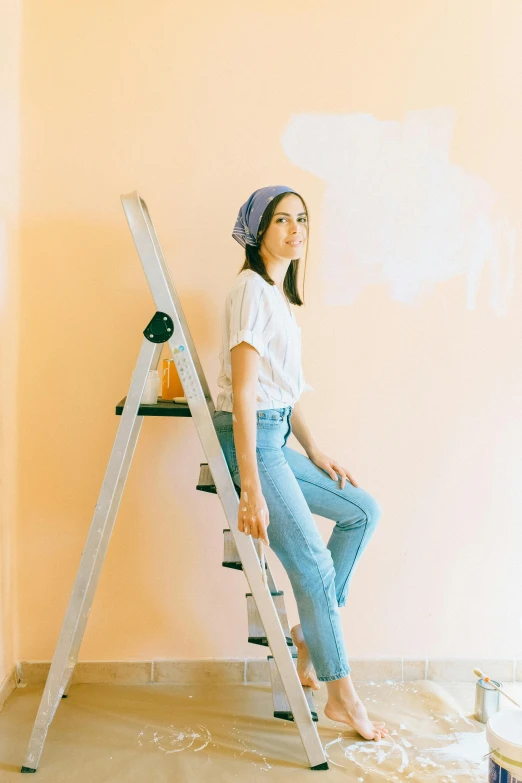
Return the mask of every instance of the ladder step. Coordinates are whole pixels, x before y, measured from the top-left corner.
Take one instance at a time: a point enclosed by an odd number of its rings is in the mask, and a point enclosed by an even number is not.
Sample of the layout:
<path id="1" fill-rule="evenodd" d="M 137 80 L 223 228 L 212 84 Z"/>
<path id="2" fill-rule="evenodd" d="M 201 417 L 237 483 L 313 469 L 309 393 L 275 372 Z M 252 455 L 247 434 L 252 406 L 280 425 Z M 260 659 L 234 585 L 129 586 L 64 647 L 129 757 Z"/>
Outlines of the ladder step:
<path id="1" fill-rule="evenodd" d="M 242 564 L 230 527 L 225 529 L 223 529 L 224 539 L 224 551 L 222 565 L 224 567 L 240 570 L 244 570 Z M 265 559 L 265 568 L 268 569 L 268 563 Z"/>
<path id="2" fill-rule="evenodd" d="M 273 656 L 267 656 L 269 661 L 271 677 L 274 709 L 274 717 L 290 721 L 294 721 L 294 717 L 284 689 L 283 684 L 276 665 Z M 312 688 L 302 685 L 313 721 L 318 721 L 318 716 L 315 707 Z M 295 667 L 297 664 L 297 653 L 292 653 L 292 657 Z"/>
<path id="3" fill-rule="evenodd" d="M 243 570 L 242 562 L 241 560 L 230 528 L 223 529 L 224 541 L 224 549 L 222 566 L 239 570 Z"/>
<path id="4" fill-rule="evenodd" d="M 217 492 L 213 478 L 207 463 L 200 463 L 200 473 L 198 483 L 195 489 L 202 491 L 217 494 Z M 241 488 L 234 484 L 238 496 L 241 496 Z"/>
<path id="5" fill-rule="evenodd" d="M 217 493 L 213 478 L 207 463 L 200 463 L 200 471 L 198 483 L 196 487 L 197 490 L 208 492 L 212 493 L 217 494 Z"/>
<path id="6" fill-rule="evenodd" d="M 224 550 L 222 566 L 224 567 L 243 570 L 242 563 L 230 528 L 223 529 L 224 541 Z"/>
<path id="7" fill-rule="evenodd" d="M 251 593 L 246 593 L 247 600 L 248 626 L 249 631 L 248 642 L 265 646 L 269 646 L 264 627 L 255 602 Z M 287 646 L 294 647 L 287 618 L 283 591 L 271 591 L 271 595 L 286 639 Z"/>

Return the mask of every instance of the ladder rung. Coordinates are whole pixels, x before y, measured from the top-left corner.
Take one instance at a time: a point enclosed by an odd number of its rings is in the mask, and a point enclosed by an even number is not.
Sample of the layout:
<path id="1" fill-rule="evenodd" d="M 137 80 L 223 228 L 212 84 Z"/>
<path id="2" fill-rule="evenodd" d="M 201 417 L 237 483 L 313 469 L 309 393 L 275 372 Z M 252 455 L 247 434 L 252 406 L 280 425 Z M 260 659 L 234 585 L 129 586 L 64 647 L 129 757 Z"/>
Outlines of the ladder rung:
<path id="1" fill-rule="evenodd" d="M 200 463 L 200 471 L 198 483 L 196 487 L 197 490 L 213 493 L 217 493 L 213 478 L 207 463 Z"/>
<path id="2" fill-rule="evenodd" d="M 294 717 L 292 712 L 276 665 L 273 656 L 267 656 L 269 661 L 272 685 L 272 689 L 274 709 L 274 717 L 286 720 L 294 721 Z M 313 721 L 318 721 L 318 716 L 315 707 L 312 689 L 308 686 L 302 686 L 304 691 Z M 292 658 L 295 667 L 297 664 L 297 653 L 292 653 Z"/>
<path id="3" fill-rule="evenodd" d="M 195 489 L 202 491 L 217 494 L 217 492 L 211 472 L 207 463 L 200 463 L 200 473 L 198 483 Z M 241 493 L 241 489 L 235 484 L 233 484 L 239 497 Z"/>
<path id="4" fill-rule="evenodd" d="M 224 551 L 222 565 L 224 567 L 240 570 L 243 570 L 242 563 L 234 540 L 230 528 L 223 529 L 224 539 Z M 268 569 L 268 562 L 265 558 L 265 568 Z"/>
<path id="5" fill-rule="evenodd" d="M 265 630 L 255 602 L 251 593 L 246 593 L 247 601 L 248 625 L 249 632 L 248 642 L 264 646 L 269 646 Z M 287 618 L 283 591 L 271 591 L 271 595 L 284 633 L 286 638 L 287 645 L 293 648 L 293 643 Z"/>
<path id="6" fill-rule="evenodd" d="M 188 403 L 176 403 L 171 400 L 164 400 L 159 397 L 157 403 L 153 404 L 140 404 L 137 415 L 142 416 L 157 416 L 184 417 L 191 417 L 191 412 Z M 126 400 L 125 396 L 116 406 L 116 415 L 122 415 Z"/>
<path id="7" fill-rule="evenodd" d="M 224 550 L 222 566 L 235 569 L 243 570 L 242 563 L 230 529 L 228 528 L 223 529 L 224 541 Z"/>

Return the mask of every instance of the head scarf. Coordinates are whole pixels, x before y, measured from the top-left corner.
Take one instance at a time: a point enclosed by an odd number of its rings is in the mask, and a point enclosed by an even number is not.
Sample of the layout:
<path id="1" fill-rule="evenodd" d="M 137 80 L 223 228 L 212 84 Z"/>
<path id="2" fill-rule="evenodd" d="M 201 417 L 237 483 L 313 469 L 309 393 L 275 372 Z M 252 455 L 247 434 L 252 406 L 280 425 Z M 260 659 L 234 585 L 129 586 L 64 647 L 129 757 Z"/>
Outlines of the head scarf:
<path id="1" fill-rule="evenodd" d="M 270 201 L 276 196 L 282 193 L 289 192 L 297 192 L 286 186 L 273 186 L 261 188 L 255 191 L 241 207 L 232 234 L 233 238 L 245 248 L 247 244 L 253 246 L 257 246 L 257 235 L 263 214 Z"/>

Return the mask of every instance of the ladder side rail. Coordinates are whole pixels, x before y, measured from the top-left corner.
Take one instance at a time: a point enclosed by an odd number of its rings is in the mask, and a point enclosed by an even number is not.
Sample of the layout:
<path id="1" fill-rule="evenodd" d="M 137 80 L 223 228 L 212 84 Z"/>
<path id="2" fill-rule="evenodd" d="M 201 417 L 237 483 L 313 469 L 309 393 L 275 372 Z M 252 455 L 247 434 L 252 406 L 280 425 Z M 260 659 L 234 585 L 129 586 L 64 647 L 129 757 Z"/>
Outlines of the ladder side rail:
<path id="1" fill-rule="evenodd" d="M 143 416 L 137 416 L 129 444 L 129 448 L 125 451 L 124 461 L 120 475 L 117 484 L 114 501 L 111 507 L 110 514 L 107 523 L 112 529 L 119 509 L 120 503 L 141 428 L 143 420 Z M 68 695 L 75 667 L 77 662 L 80 649 L 94 597 L 94 581 L 91 579 L 91 586 L 92 598 L 89 594 L 86 598 L 86 604 L 89 608 L 88 611 L 84 611 L 78 624 L 69 656 L 69 661 L 63 686 L 63 698 Z"/>
<path id="2" fill-rule="evenodd" d="M 181 330 L 185 336 L 185 343 L 189 349 L 195 365 L 204 396 L 213 415 L 214 405 L 211 393 L 177 293 L 173 284 L 169 269 L 165 261 L 158 237 L 146 204 L 140 197 L 137 191 L 120 196 L 123 207 L 146 278 L 158 311 L 165 312 L 172 316 L 171 309 L 175 310 Z"/>
<path id="3" fill-rule="evenodd" d="M 64 690 L 64 696 L 74 669 L 94 598 L 95 593 L 120 505 L 123 493 L 143 421 L 143 416 L 137 415 L 149 371 L 157 366 L 163 345 L 154 345 L 144 338 L 141 349 L 126 399 L 113 448 L 117 455 L 122 454 L 121 466 L 116 460 L 116 469 L 111 469 L 110 459 L 104 480 L 108 482 L 109 487 L 115 485 L 111 500 L 108 504 L 108 512 L 105 524 L 105 530 L 92 571 L 92 576 L 89 582 L 84 601 L 85 610 L 82 614 L 77 625 L 69 658 L 68 667 L 70 671 Z M 119 440 L 121 426 L 125 435 Z M 129 425 L 132 429 L 128 440 L 127 435 Z M 102 500 L 103 485 L 99 496 Z M 126 424 L 122 423 L 125 416 L 127 419 Z"/>
<path id="4" fill-rule="evenodd" d="M 85 595 L 83 611 L 80 615 L 74 634 L 68 658 L 66 671 L 62 683 L 62 697 L 67 697 L 83 639 L 92 606 L 99 577 L 119 508 L 128 474 L 143 421 L 143 416 L 136 416 L 128 447 L 123 449 L 123 462 L 121 471 L 117 479 L 113 502 L 110 507 L 109 513 L 106 523 L 106 534 L 107 540 L 101 544 L 94 572 Z M 55 712 L 59 704 L 59 699 L 55 706 Z M 53 722 L 54 712 L 49 722 Z"/>
<path id="5" fill-rule="evenodd" d="M 112 534 L 118 512 L 132 461 L 143 421 L 143 416 L 137 415 L 131 435 L 128 446 L 124 451 L 123 465 L 118 478 L 113 502 L 111 506 L 107 523 Z M 83 613 L 77 628 L 69 659 L 72 665 L 68 669 L 67 680 L 64 684 L 63 697 L 67 696 L 74 670 L 85 631 L 97 584 L 97 580 L 91 580 L 89 589 L 90 593 L 86 598 L 86 605 L 89 609 Z M 100 566 L 100 571 L 105 557 L 104 552 Z M 126 400 L 122 415 L 125 415 Z M 154 367 L 154 358 L 151 366 Z"/>
<path id="6" fill-rule="evenodd" d="M 253 540 L 239 531 L 237 522 L 238 516 L 239 500 L 214 427 L 206 409 L 196 427 L 212 474 L 218 495 L 222 503 L 228 523 L 243 565 L 243 571 L 247 579 L 253 599 L 256 603 L 288 700 L 306 752 L 312 767 L 319 766 L 326 762 L 324 751 L 304 692 L 296 671 L 281 623 L 268 588 L 263 582 L 260 564 Z M 198 413 L 194 411 L 192 415 L 198 417 Z"/>
<path id="7" fill-rule="evenodd" d="M 143 419 L 137 414 L 150 367 L 158 363 L 163 345 L 154 345 L 144 338 L 132 381 L 92 520 L 69 602 L 29 743 L 22 771 L 33 771 L 37 769 L 49 727 L 64 691 L 70 680 L 77 659 L 71 654 L 74 646 L 77 656 L 114 524 L 125 481 L 122 475 L 124 467 L 128 471 Z"/>
<path id="8" fill-rule="evenodd" d="M 252 538 L 239 531 L 237 522 L 239 502 L 229 470 L 213 425 L 207 433 L 204 420 L 198 430 L 219 497 L 222 503 L 228 523 L 243 565 L 243 571 L 246 577 L 264 627 L 270 648 L 280 676 L 311 767 L 319 767 L 326 762 L 324 751 L 304 692 L 298 677 L 280 620 L 268 588 L 263 582 L 260 564 Z"/>

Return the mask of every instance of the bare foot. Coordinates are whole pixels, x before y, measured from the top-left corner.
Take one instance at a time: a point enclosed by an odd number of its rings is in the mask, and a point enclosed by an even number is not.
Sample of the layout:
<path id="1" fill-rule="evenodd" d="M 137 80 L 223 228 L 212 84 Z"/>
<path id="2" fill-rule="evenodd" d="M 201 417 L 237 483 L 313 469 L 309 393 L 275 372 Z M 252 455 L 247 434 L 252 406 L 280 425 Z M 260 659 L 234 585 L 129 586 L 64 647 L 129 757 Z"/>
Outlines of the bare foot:
<path id="1" fill-rule="evenodd" d="M 330 697 L 324 709 L 324 713 L 329 719 L 340 722 L 345 723 L 354 729 L 365 739 L 378 741 L 388 734 L 388 730 L 383 722 L 373 722 L 369 718 L 365 707 L 359 698 L 352 706 L 346 703 L 334 701 Z"/>
<path id="2" fill-rule="evenodd" d="M 301 684 L 310 687 L 314 690 L 318 690 L 320 687 L 314 667 L 312 663 L 306 643 L 301 628 L 301 624 L 294 626 L 291 630 L 291 636 L 294 644 L 297 648 L 298 652 L 297 665 L 297 671 Z"/>

